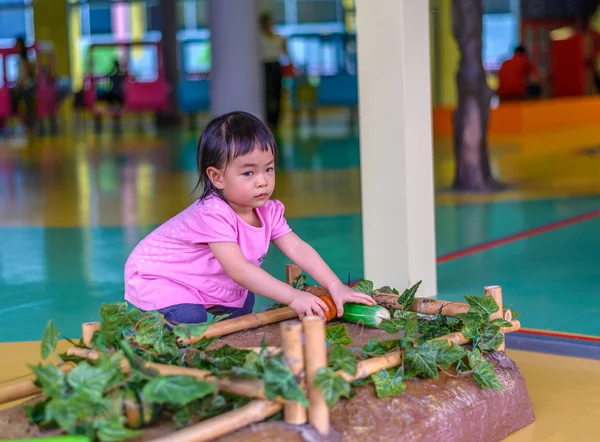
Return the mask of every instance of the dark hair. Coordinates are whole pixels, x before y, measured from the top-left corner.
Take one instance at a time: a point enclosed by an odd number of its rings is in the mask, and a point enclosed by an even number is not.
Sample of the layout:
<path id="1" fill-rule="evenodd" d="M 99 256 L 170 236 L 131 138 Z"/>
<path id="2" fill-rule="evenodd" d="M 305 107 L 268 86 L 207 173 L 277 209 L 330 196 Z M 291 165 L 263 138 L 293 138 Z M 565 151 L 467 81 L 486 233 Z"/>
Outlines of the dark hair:
<path id="1" fill-rule="evenodd" d="M 520 45 L 516 47 L 514 52 L 517 53 L 526 54 L 527 52 L 524 46 L 522 45 Z"/>
<path id="2" fill-rule="evenodd" d="M 277 147 L 273 135 L 264 122 L 252 114 L 241 111 L 234 111 L 215 118 L 209 122 L 201 134 L 197 150 L 197 163 L 199 178 L 194 190 L 201 189 L 200 201 L 214 193 L 223 200 L 222 192 L 212 184 L 206 172 L 209 167 L 220 169 L 224 167 L 231 161 L 237 157 L 251 153 L 257 147 L 263 151 L 271 151 L 277 161 Z"/>
<path id="3" fill-rule="evenodd" d="M 267 24 L 267 22 L 272 20 L 272 15 L 268 12 L 264 12 L 260 14 L 259 18 L 259 22 L 262 28 L 263 27 Z"/>

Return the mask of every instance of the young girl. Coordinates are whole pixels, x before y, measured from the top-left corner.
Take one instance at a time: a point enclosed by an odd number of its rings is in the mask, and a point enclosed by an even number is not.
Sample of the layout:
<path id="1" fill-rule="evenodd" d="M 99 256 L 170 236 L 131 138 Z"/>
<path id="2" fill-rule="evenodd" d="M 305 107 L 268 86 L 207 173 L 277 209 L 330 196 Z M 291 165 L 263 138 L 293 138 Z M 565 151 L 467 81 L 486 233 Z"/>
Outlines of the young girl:
<path id="1" fill-rule="evenodd" d="M 345 301 L 372 305 L 376 302 L 367 295 L 354 291 L 340 281 L 315 250 L 292 232 L 285 219 L 283 203 L 271 199 L 275 184 L 276 145 L 272 134 L 261 120 L 246 112 L 232 112 L 212 120 L 201 134 L 197 154 L 199 177 L 197 186 L 203 190 L 199 199 L 144 238 L 132 252 L 125 266 L 125 299 L 142 310 L 159 310 L 168 321 L 183 323 L 199 323 L 207 321 L 207 312 L 217 315 L 229 314 L 231 318 L 251 313 L 254 305 L 254 293 L 288 305 L 302 316 L 317 314 L 323 316 L 328 309 L 325 303 L 314 295 L 295 289 L 267 273 L 261 267 L 271 241 L 289 258 L 330 292 L 341 317 Z"/>

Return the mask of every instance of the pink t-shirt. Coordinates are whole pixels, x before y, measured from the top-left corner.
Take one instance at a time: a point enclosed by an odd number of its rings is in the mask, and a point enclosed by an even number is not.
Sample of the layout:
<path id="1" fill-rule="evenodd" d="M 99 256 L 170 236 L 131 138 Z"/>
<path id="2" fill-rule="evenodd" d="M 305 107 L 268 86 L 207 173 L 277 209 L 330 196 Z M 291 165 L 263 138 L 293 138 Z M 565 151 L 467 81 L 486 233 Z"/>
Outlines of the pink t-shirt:
<path id="1" fill-rule="evenodd" d="M 271 242 L 292 231 L 284 217 L 284 206 L 280 201 L 270 200 L 256 211 L 263 226 L 255 227 L 243 221 L 227 203 L 214 195 L 202 201 L 197 201 L 153 231 L 138 244 L 129 257 L 125 266 L 125 299 L 142 310 L 161 309 L 172 305 L 185 303 L 200 304 L 208 306 L 217 305 L 232 307 L 242 307 L 249 291 L 233 281 L 226 273 L 209 248 L 208 242 L 235 242 L 240 246 L 242 253 L 249 263 L 261 266 Z"/>

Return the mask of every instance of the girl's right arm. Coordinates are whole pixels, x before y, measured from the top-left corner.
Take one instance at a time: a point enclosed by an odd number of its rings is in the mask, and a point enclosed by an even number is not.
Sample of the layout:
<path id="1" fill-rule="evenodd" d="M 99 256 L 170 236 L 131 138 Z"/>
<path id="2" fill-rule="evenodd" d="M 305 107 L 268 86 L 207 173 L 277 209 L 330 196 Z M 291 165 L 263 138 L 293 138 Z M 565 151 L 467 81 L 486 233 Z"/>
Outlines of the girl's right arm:
<path id="1" fill-rule="evenodd" d="M 210 249 L 229 277 L 238 284 L 257 294 L 261 295 L 278 302 L 288 305 L 297 312 L 300 318 L 306 315 L 317 314 L 324 317 L 324 311 L 328 310 L 326 304 L 318 297 L 296 289 L 272 276 L 261 268 L 248 262 L 243 255 L 238 244 L 231 242 L 221 242 L 219 243 L 209 243 Z"/>

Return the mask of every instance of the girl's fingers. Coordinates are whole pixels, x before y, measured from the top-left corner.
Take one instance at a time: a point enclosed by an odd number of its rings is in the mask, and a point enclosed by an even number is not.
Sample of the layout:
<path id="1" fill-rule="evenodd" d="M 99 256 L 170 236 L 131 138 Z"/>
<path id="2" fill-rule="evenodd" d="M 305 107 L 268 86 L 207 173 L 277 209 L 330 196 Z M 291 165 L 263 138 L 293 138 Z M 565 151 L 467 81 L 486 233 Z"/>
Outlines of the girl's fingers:
<path id="1" fill-rule="evenodd" d="M 323 311 L 328 311 L 329 309 L 326 303 L 321 299 L 317 297 L 316 298 L 315 300 L 318 305 L 322 307 Z"/>
<path id="2" fill-rule="evenodd" d="M 312 308 L 313 311 L 318 315 L 324 318 L 325 318 L 325 315 L 322 307 L 317 303 L 315 303 L 315 304 Z M 320 300 L 318 297 L 317 299 L 320 301 Z"/>

